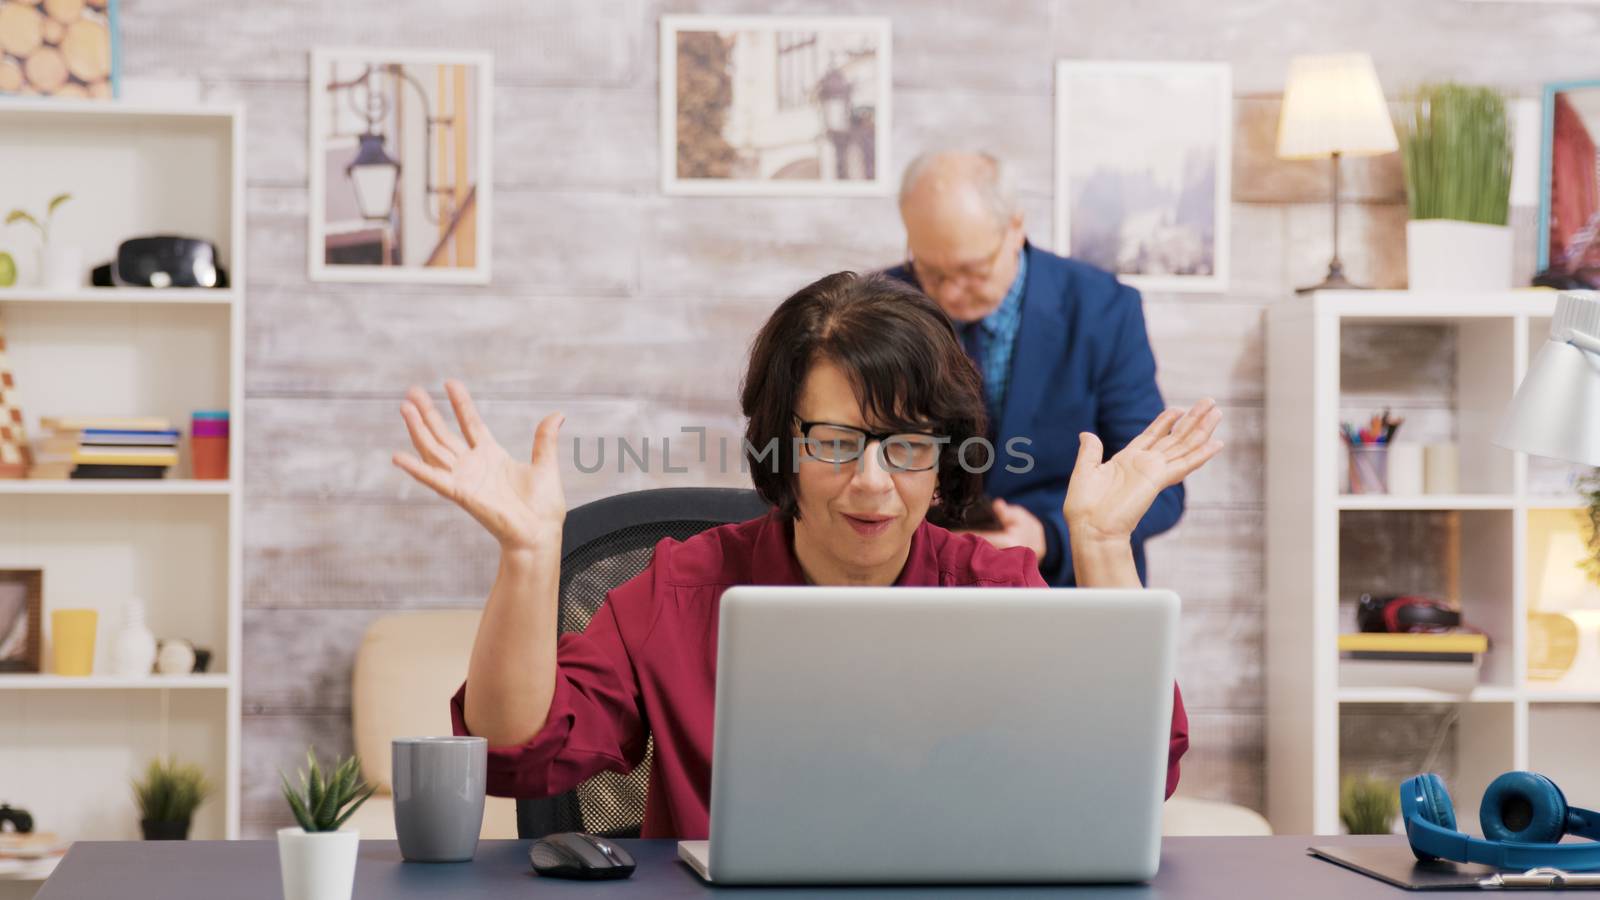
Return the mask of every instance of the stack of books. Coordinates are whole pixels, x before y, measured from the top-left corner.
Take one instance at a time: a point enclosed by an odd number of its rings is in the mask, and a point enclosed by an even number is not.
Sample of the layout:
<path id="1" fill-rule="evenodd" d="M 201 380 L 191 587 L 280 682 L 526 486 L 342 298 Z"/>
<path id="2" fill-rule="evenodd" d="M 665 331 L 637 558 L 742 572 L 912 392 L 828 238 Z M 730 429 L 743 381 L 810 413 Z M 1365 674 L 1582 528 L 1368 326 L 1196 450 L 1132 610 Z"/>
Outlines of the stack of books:
<path id="1" fill-rule="evenodd" d="M 171 428 L 166 419 L 139 417 L 47 417 L 40 420 L 45 435 L 37 442 L 29 478 L 164 478 L 169 468 L 177 464 L 180 432 Z"/>
<path id="2" fill-rule="evenodd" d="M 1477 684 L 1482 654 L 1488 650 L 1488 638 L 1484 633 L 1348 633 L 1339 635 L 1338 648 L 1341 654 L 1339 682 L 1342 687 L 1399 687 L 1422 688 L 1460 694 L 1470 693 Z"/>

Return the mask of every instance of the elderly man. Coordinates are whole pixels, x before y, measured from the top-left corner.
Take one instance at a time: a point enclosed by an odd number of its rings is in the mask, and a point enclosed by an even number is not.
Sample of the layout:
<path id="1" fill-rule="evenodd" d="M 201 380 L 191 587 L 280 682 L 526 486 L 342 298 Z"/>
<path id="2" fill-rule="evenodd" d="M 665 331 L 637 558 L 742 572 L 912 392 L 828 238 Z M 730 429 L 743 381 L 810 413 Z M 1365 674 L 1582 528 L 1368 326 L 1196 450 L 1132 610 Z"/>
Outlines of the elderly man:
<path id="1" fill-rule="evenodd" d="M 1140 433 L 1164 408 L 1138 293 L 1105 271 L 1041 250 L 1027 242 L 1022 217 L 1001 162 L 988 154 L 944 152 L 920 156 L 907 166 L 898 201 L 907 236 L 907 260 L 888 273 L 918 285 L 953 319 L 967 352 L 982 373 L 996 462 L 985 475 L 985 489 L 993 499 L 994 521 L 978 532 L 999 547 L 1026 545 L 1036 552 L 1043 577 L 1054 586 L 1075 585 L 1068 533 L 1060 511 L 1082 431 L 1095 433 L 1113 454 Z M 1183 512 L 1184 490 L 1181 482 L 1162 491 L 1132 536 L 1140 579 L 1146 576 L 1143 541 L 1174 526 Z M 1015 437 L 1032 440 L 1024 449 L 1033 458 L 1032 471 L 1012 472 L 1026 463 L 1009 457 L 1005 449 Z"/>

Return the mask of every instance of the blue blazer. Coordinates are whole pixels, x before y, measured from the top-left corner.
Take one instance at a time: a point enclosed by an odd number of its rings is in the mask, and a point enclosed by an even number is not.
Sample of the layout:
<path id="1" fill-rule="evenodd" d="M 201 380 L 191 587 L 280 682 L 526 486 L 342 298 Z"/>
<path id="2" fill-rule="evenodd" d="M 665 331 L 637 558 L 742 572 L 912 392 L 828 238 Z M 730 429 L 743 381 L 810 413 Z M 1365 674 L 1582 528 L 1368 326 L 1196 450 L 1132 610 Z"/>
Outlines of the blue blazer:
<path id="1" fill-rule="evenodd" d="M 1140 293 L 1098 268 L 1025 245 L 1028 265 L 1021 320 L 1004 407 L 989 433 L 998 457 L 984 478 L 987 493 L 1028 509 L 1045 525 L 1047 552 L 1039 567 L 1045 580 L 1056 587 L 1075 585 L 1067 528 L 1062 511 L 1066 488 L 1078 452 L 1080 431 L 1093 432 L 1105 443 L 1107 457 L 1122 449 L 1165 408 L 1155 379 L 1156 365 L 1147 335 Z M 1144 541 L 1173 527 L 1183 514 L 1185 493 L 1182 483 L 1162 490 L 1132 535 L 1133 552 L 1141 581 L 1146 579 Z M 1031 472 L 1006 472 L 1007 462 L 1018 468 L 1022 463 L 1007 454 L 1007 441 L 1020 436 L 1033 440 L 1023 450 L 1035 458 Z M 887 273 L 915 285 L 914 275 L 902 264 Z"/>

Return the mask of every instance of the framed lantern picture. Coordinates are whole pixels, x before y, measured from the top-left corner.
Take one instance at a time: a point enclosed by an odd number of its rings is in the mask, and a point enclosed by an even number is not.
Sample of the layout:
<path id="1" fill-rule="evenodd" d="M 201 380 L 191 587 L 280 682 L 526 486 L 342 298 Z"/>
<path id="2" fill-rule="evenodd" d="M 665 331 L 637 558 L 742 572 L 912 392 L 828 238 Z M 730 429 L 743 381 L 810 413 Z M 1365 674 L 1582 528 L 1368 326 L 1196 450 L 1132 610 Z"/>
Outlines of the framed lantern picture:
<path id="1" fill-rule="evenodd" d="M 315 281 L 339 281 L 483 284 L 489 282 L 492 244 L 491 148 L 492 100 L 492 58 L 486 53 L 353 49 L 319 49 L 312 51 L 310 80 L 309 277 Z"/>
<path id="2" fill-rule="evenodd" d="M 883 195 L 890 192 L 890 25 L 884 18 L 672 15 L 662 17 L 660 58 L 662 191 L 670 194 Z"/>
<path id="3" fill-rule="evenodd" d="M 1226 64 L 1190 63 L 1060 61 L 1056 73 L 1056 251 L 1112 272 L 1125 282 L 1146 291 L 1219 292 L 1227 289 L 1232 117 L 1231 70 Z"/>

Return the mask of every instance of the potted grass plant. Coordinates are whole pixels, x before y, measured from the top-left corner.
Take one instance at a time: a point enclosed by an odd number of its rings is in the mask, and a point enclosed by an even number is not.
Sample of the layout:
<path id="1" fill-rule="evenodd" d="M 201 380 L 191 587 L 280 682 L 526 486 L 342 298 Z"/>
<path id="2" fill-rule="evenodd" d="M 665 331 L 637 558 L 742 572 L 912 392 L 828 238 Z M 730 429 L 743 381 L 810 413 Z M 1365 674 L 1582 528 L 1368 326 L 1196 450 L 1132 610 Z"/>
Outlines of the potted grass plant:
<path id="1" fill-rule="evenodd" d="M 307 769 L 300 771 L 298 787 L 282 774 L 283 794 L 298 825 L 281 829 L 277 832 L 284 900 L 349 900 L 352 894 L 359 841 L 359 831 L 340 829 L 353 814 L 376 790 L 361 779 L 358 758 L 352 757 L 338 763 L 332 771 L 325 774 L 319 766 L 314 750 L 307 750 Z"/>
<path id="2" fill-rule="evenodd" d="M 1446 83 L 1422 87 L 1415 99 L 1411 114 L 1401 130 L 1402 153 L 1410 219 L 1407 225 L 1407 251 L 1410 287 L 1414 290 L 1482 290 L 1509 289 L 1512 285 L 1513 237 L 1508 225 L 1512 143 L 1504 98 L 1491 88 Z"/>
<path id="3" fill-rule="evenodd" d="M 1348 776 L 1343 781 L 1341 787 L 1340 816 L 1349 833 L 1355 835 L 1390 834 L 1399 805 L 1398 785 L 1391 781 L 1373 776 Z"/>
<path id="4" fill-rule="evenodd" d="M 211 793 L 212 788 L 202 769 L 194 764 L 179 763 L 174 759 L 150 761 L 142 778 L 133 780 L 133 787 L 141 818 L 141 828 L 145 840 L 186 840 L 190 829 L 193 813 Z"/>

